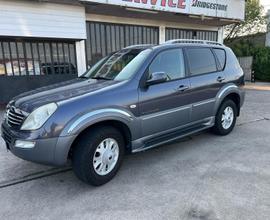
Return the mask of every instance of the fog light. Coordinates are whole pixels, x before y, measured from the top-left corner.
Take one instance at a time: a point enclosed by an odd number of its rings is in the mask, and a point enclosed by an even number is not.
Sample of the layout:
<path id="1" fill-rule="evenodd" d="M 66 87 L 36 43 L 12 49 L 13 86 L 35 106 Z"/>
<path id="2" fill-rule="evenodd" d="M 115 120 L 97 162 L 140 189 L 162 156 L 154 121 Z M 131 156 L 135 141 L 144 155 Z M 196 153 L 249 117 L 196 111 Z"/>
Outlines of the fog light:
<path id="1" fill-rule="evenodd" d="M 28 149 L 36 147 L 35 146 L 35 142 L 31 141 L 29 141 L 17 140 L 15 143 L 15 147 L 20 148 Z"/>

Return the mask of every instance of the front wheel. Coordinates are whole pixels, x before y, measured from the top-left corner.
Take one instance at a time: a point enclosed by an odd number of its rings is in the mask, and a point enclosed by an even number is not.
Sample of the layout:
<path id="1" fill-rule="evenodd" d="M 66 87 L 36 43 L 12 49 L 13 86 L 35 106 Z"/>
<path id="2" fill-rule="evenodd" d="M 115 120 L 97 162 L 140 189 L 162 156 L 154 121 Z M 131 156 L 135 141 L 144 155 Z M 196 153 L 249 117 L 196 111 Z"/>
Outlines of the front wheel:
<path id="1" fill-rule="evenodd" d="M 215 121 L 215 125 L 213 128 L 213 132 L 219 135 L 226 135 L 230 133 L 233 129 L 235 126 L 237 114 L 237 108 L 236 103 L 229 99 L 227 100 L 225 100 L 220 107 L 217 113 Z"/>
<path id="2" fill-rule="evenodd" d="M 121 164 L 123 158 L 124 152 L 124 141 L 122 136 L 120 132 L 116 129 L 112 127 L 100 127 L 89 131 L 82 136 L 74 147 L 72 159 L 72 163 L 74 172 L 78 178 L 87 183 L 96 186 L 102 185 L 106 183 L 112 179 L 116 174 Z"/>

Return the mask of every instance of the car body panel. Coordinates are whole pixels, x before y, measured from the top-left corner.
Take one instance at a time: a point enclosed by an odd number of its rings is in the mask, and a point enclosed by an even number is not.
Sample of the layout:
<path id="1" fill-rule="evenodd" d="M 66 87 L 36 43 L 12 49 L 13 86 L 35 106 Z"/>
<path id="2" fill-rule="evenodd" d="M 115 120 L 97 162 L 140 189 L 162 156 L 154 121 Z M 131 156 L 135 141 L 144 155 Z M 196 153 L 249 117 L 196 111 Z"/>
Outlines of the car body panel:
<path id="1" fill-rule="evenodd" d="M 240 107 L 244 103 L 243 78 L 243 72 L 233 53 L 228 47 L 199 44 L 200 47 L 212 47 L 223 48 L 227 54 L 227 67 L 222 71 L 191 77 L 187 74 L 185 78 L 145 87 L 145 73 L 148 66 L 156 55 L 163 50 L 193 46 L 193 44 L 165 44 L 156 46 L 145 46 L 145 48 L 151 48 L 151 52 L 134 75 L 128 80 L 123 81 L 86 79 L 81 78 L 42 88 L 22 94 L 14 98 L 9 104 L 28 113 L 45 104 L 56 102 L 58 107 L 54 113 L 39 130 L 25 131 L 8 126 L 6 118 L 2 125 L 2 134 L 12 153 L 24 159 L 40 163 L 58 166 L 65 165 L 68 159 L 69 152 L 73 142 L 81 132 L 95 124 L 108 121 L 116 121 L 125 125 L 128 129 L 131 135 L 130 143 L 131 151 L 135 152 L 147 149 L 210 127 L 214 125 L 216 112 L 224 99 L 231 94 L 239 95 Z M 32 140 L 37 143 L 34 149 L 17 149 L 14 145 L 15 140 Z M 189 88 L 185 91 L 177 91 L 180 85 L 185 85 Z M 226 78 L 222 83 L 216 81 L 219 76 Z M 8 135 L 10 139 L 6 140 Z"/>
<path id="2" fill-rule="evenodd" d="M 24 93 L 18 96 L 13 99 L 14 106 L 24 111 L 29 112 L 33 111 L 36 108 L 42 105 L 52 102 L 58 102 L 72 98 L 73 98 L 94 92 L 119 83 L 115 81 L 100 81 L 93 79 L 88 80 L 81 78 L 75 79 L 59 83 L 48 86 L 42 87 L 38 89 Z"/>
<path id="3" fill-rule="evenodd" d="M 191 99 L 193 100 L 192 111 L 191 121 L 195 121 L 212 116 L 213 116 L 213 111 L 216 100 L 217 93 L 218 93 L 224 83 L 221 83 L 217 81 L 218 76 L 219 77 L 224 77 L 224 73 L 222 72 L 213 72 L 215 73 L 204 74 L 196 76 L 192 76 L 190 79 L 191 87 L 190 91 L 191 93 Z"/>
<path id="4" fill-rule="evenodd" d="M 143 88 L 139 90 L 139 108 L 141 121 L 142 131 L 142 135 L 146 136 L 163 131 L 167 130 L 186 124 L 190 122 L 191 106 L 190 94 L 186 91 L 182 91 L 182 92 L 178 90 L 181 85 L 184 85 L 190 87 L 189 79 L 180 79 L 176 80 L 151 86 L 147 88 Z"/>

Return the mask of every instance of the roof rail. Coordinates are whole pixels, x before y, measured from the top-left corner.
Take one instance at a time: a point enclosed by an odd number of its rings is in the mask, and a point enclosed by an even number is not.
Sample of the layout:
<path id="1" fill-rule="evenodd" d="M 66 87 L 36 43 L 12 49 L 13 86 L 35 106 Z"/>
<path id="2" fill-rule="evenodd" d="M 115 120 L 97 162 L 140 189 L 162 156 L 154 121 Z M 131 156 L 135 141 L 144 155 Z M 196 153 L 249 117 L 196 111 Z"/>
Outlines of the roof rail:
<path id="1" fill-rule="evenodd" d="M 136 45 L 131 45 L 124 48 L 122 49 L 130 49 L 136 47 L 150 47 L 154 45 L 152 44 L 138 44 Z"/>
<path id="2" fill-rule="evenodd" d="M 182 43 L 187 43 L 202 44 L 216 45 L 220 46 L 224 46 L 224 45 L 215 41 L 200 40 L 194 39 L 175 39 L 167 41 L 163 44 L 167 44 Z"/>

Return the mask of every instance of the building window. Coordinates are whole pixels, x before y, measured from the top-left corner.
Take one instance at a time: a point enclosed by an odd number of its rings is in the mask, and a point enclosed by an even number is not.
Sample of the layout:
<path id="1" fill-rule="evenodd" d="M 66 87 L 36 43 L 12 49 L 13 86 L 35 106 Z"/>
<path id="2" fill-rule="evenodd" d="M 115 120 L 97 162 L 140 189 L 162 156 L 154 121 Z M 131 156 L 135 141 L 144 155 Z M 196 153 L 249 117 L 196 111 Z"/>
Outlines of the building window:
<path id="1" fill-rule="evenodd" d="M 46 40 L 12 39 L 0 39 L 0 75 L 9 76 L 28 76 L 58 74 L 76 74 L 77 70 L 76 55 L 75 42 L 71 41 Z"/>

